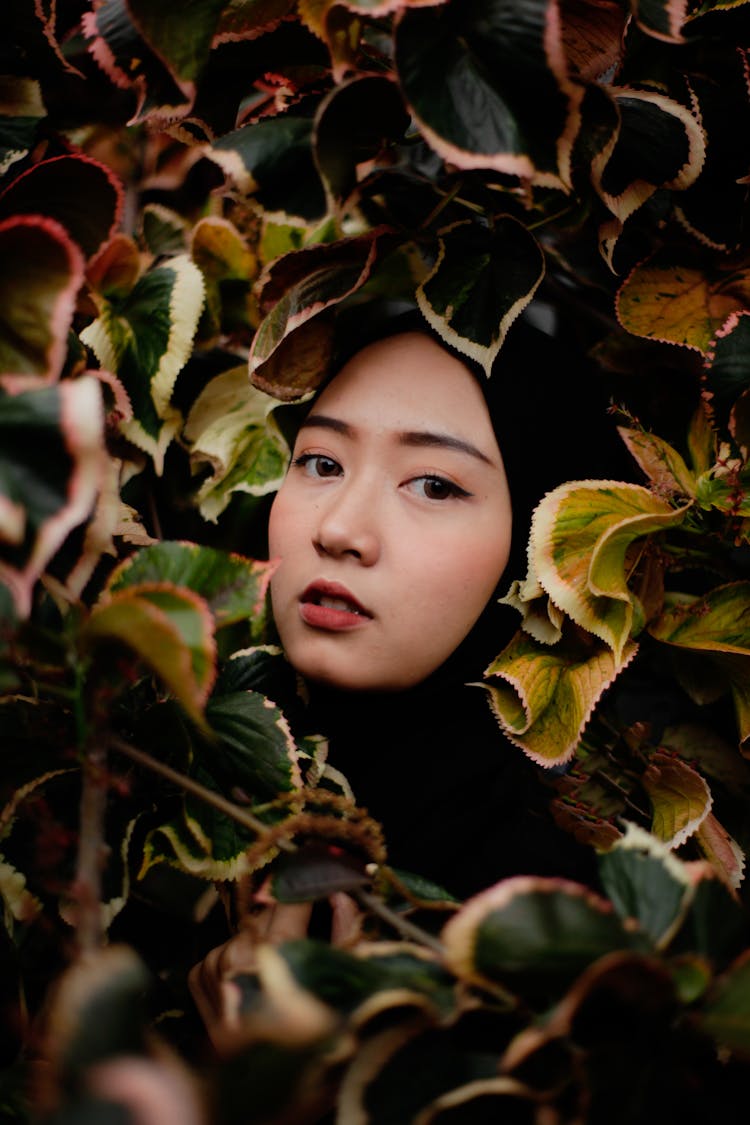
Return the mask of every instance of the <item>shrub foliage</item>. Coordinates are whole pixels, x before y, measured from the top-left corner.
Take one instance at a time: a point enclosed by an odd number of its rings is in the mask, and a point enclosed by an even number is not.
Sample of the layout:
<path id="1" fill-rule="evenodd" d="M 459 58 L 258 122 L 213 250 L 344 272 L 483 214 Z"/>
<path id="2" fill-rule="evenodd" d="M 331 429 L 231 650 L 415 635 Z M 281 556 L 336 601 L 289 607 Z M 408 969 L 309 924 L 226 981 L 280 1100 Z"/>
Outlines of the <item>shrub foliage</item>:
<path id="1" fill-rule="evenodd" d="M 348 888 L 363 909 L 363 938 L 346 951 L 313 939 L 260 949 L 257 973 L 245 980 L 248 1016 L 220 1064 L 197 1062 L 215 1121 L 372 1123 L 700 1121 L 749 1075 L 750 996 L 745 877 L 750 789 L 750 254 L 748 234 L 750 14 L 745 0 L 185 0 L 180 6 L 139 0 L 6 0 L 0 88 L 0 724 L 3 765 L 0 876 L 10 1035 L 0 1096 L 10 1119 L 85 1109 L 87 1064 L 126 1051 L 154 1055 L 153 1014 L 135 1004 L 146 986 L 144 961 L 117 939 L 122 918 L 168 894 L 180 927 L 199 929 L 208 894 L 239 910 L 250 881 L 281 902 L 314 899 Z M 634 479 L 561 481 L 535 508 L 525 573 L 515 574 L 504 599 L 519 612 L 518 631 L 485 672 L 488 700 L 509 740 L 553 775 L 559 824 L 598 849 L 605 898 L 563 881 L 515 877 L 459 904 L 414 874 L 391 871 L 382 833 L 326 764 L 323 731 L 299 738 L 263 683 L 289 673 L 266 628 L 265 512 L 284 470 L 295 407 L 324 377 L 341 320 L 382 295 L 414 301 L 442 338 L 490 371 L 518 317 L 536 319 L 606 385 Z M 39 1010 L 52 982 L 45 1082 L 28 1084 Z M 587 441 L 576 427 L 576 376 L 570 370 L 570 441 Z"/>

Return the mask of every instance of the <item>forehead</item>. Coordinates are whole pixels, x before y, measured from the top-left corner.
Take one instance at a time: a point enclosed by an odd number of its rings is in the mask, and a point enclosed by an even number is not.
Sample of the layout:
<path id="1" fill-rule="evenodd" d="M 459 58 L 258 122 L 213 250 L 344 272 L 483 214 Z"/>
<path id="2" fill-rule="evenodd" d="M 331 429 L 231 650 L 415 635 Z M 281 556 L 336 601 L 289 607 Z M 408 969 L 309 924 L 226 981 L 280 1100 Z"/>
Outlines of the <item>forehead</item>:
<path id="1" fill-rule="evenodd" d="M 437 428 L 469 438 L 484 437 L 494 443 L 494 433 L 485 401 L 476 379 L 463 363 L 428 336 L 417 332 L 408 332 L 377 341 L 358 352 L 342 369 L 318 398 L 313 410 L 337 415 L 354 425 L 368 425 L 391 429 Z"/>

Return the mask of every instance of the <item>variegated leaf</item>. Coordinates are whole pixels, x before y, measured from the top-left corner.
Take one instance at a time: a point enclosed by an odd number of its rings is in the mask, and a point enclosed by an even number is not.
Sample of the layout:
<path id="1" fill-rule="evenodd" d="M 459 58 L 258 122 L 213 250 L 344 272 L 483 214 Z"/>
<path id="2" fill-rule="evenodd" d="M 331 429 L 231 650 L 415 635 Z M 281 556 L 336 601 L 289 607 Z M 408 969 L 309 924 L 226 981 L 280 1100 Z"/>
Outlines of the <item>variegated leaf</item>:
<path id="1" fill-rule="evenodd" d="M 713 800 L 709 787 L 701 775 L 689 765 L 673 755 L 658 751 L 652 755 L 641 780 L 652 806 L 653 816 L 651 830 L 656 837 L 672 848 L 677 848 L 696 832 L 711 811 Z"/>
<path id="2" fill-rule="evenodd" d="M 660 251 L 634 268 L 621 286 L 616 299 L 616 312 L 622 326 L 636 335 L 681 345 L 706 354 L 717 331 L 732 313 L 744 308 L 750 299 L 750 273 L 746 270 L 729 270 L 720 262 L 694 263 L 676 258 L 674 252 Z"/>
<path id="3" fill-rule="evenodd" d="M 618 661 L 610 649 L 596 642 L 584 644 L 563 640 L 552 646 L 538 643 L 522 629 L 486 670 L 485 677 L 491 681 L 485 684 L 491 708 L 508 738 L 523 749 L 531 759 L 547 767 L 569 761 L 574 754 L 584 728 L 603 693 L 635 654 L 636 644 L 628 641 Z"/>
<path id="4" fill-rule="evenodd" d="M 12 165 L 25 157 L 34 143 L 40 121 L 47 115 L 39 82 L 32 78 L 13 75 L 2 75 L 0 79 L 0 176 L 4 175 Z"/>
<path id="5" fill-rule="evenodd" d="M 554 603 L 578 625 L 601 639 L 613 650 L 616 664 L 620 665 L 631 634 L 640 625 L 641 607 L 628 586 L 625 562 L 627 552 L 633 542 L 647 535 L 680 525 L 689 505 L 676 508 L 643 487 L 622 482 L 589 480 L 565 483 L 546 495 L 534 511 L 528 552 L 540 584 Z"/>
<path id="6" fill-rule="evenodd" d="M 61 225 L 54 220 L 37 216 L 24 216 L 0 221 L 0 384 L 8 391 L 19 391 L 44 382 L 50 383 L 58 380 L 67 352 L 67 341 L 78 291 L 83 281 L 84 261 L 80 250 Z"/>
<path id="7" fill-rule="evenodd" d="M 11 589 L 18 614 L 23 618 L 30 612 L 33 586 L 69 533 L 91 514 L 105 474 L 104 427 L 100 383 L 90 375 L 53 386 L 0 398 L 0 580 Z"/>
<path id="8" fill-rule="evenodd" d="M 279 402 L 250 385 L 245 366 L 222 373 L 211 380 L 196 400 L 188 417 L 183 434 L 190 450 L 191 466 L 196 473 L 208 467 L 210 471 L 202 482 L 195 496 L 203 518 L 215 522 L 228 505 L 234 492 L 243 492 L 260 497 L 279 488 L 289 458 L 289 448 L 276 423 L 272 413 Z"/>
<path id="9" fill-rule="evenodd" d="M 131 291 L 122 299 L 106 303 L 102 314 L 80 334 L 82 341 L 92 349 L 103 367 L 117 373 L 131 400 L 135 418 L 122 424 L 122 431 L 127 438 L 152 457 L 157 474 L 162 472 L 165 451 L 182 420 L 170 400 L 177 376 L 191 354 L 193 341 L 204 302 L 205 288 L 201 272 L 187 256 L 179 256 L 143 275 Z"/>
<path id="10" fill-rule="evenodd" d="M 203 709 L 216 675 L 216 650 L 213 619 L 205 600 L 189 589 L 166 582 L 154 582 L 126 588 L 105 596 L 93 610 L 81 631 L 81 642 L 85 651 L 94 651 L 98 645 L 116 643 L 125 646 L 156 674 L 165 686 L 179 701 L 196 724 L 205 729 Z"/>
<path id="11" fill-rule="evenodd" d="M 506 982 L 509 975 L 523 973 L 572 979 L 597 958 L 618 949 L 648 949 L 647 939 L 639 930 L 627 929 L 607 901 L 583 886 L 566 880 L 526 876 L 516 876 L 503 880 L 472 898 L 449 920 L 442 932 L 447 966 L 460 978 L 479 985 Z"/>
<path id="12" fill-rule="evenodd" d="M 154 583 L 167 583 L 199 595 L 212 615 L 217 629 L 247 619 L 257 630 L 264 617 L 266 592 L 271 575 L 275 568 L 273 563 L 256 561 L 240 555 L 193 543 L 165 540 L 133 553 L 111 573 L 108 583 L 109 592 L 116 593 Z"/>
<path id="13" fill-rule="evenodd" d="M 531 300 L 544 276 L 545 262 L 541 248 L 527 227 L 508 214 L 496 217 L 491 231 L 471 221 L 459 222 L 439 233 L 439 255 L 434 267 L 417 289 L 419 307 L 427 320 L 440 336 L 453 347 L 482 365 L 488 377 L 508 331 L 513 322 Z"/>
<path id="14" fill-rule="evenodd" d="M 716 587 L 702 597 L 682 600 L 666 611 L 648 628 L 651 635 L 660 642 L 691 650 L 703 654 L 721 670 L 733 695 L 738 722 L 741 746 L 745 747 L 750 741 L 750 582 L 740 581 Z"/>

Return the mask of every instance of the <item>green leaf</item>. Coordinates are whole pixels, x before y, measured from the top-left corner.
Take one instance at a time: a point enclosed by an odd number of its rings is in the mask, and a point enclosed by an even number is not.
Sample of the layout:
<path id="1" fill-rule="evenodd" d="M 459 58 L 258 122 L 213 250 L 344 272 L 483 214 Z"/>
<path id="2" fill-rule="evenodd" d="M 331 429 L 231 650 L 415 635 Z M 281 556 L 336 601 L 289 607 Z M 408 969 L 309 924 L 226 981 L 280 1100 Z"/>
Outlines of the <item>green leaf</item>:
<path id="1" fill-rule="evenodd" d="M 717 333 L 704 367 L 705 399 L 708 415 L 715 426 L 725 433 L 729 430 L 733 417 L 733 409 L 740 398 L 750 387 L 750 361 L 747 356 L 750 345 L 750 313 L 743 311 L 731 315 Z"/>
<path id="2" fill-rule="evenodd" d="M 90 54 L 116 87 L 127 90 L 132 89 L 137 97 L 137 106 L 130 123 L 149 121 L 163 125 L 185 115 L 191 107 L 194 91 L 192 83 L 176 81 L 166 62 L 153 51 L 138 30 L 126 0 L 105 0 L 94 10 L 84 12 L 81 21 L 82 30 L 88 41 Z"/>
<path id="3" fill-rule="evenodd" d="M 518 875 L 503 881 L 470 899 L 447 923 L 442 934 L 447 965 L 462 979 L 481 984 L 488 982 L 502 983 L 508 975 L 519 974 L 573 977 L 598 958 L 617 949 L 643 949 L 649 946 L 641 933 L 624 927 L 608 902 L 580 885 L 560 880 Z"/>
<path id="4" fill-rule="evenodd" d="M 357 165 L 385 159 L 394 144 L 403 139 L 410 122 L 397 85 L 389 76 L 366 75 L 354 78 L 335 87 L 321 103 L 316 116 L 314 135 L 315 156 L 325 185 L 334 205 L 343 205 L 358 185 Z"/>
<path id="5" fill-rule="evenodd" d="M 81 333 L 81 340 L 93 350 L 103 367 L 117 374 L 125 387 L 133 407 L 135 418 L 122 424 L 122 431 L 129 440 L 152 456 L 157 473 L 162 473 L 164 453 L 180 424 L 180 415 L 171 404 L 171 397 L 177 376 L 191 354 L 192 346 L 204 300 L 205 289 L 201 272 L 187 256 L 179 256 L 143 275 L 130 293 L 122 299 L 108 303 L 102 314 Z"/>
<path id="6" fill-rule="evenodd" d="M 241 691 L 213 697 L 206 706 L 206 718 L 218 741 L 207 749 L 203 766 L 207 771 L 222 774 L 228 785 L 239 787 L 248 799 L 255 803 L 274 799 L 283 793 L 289 793 L 302 786 L 297 748 L 283 714 L 273 702 L 257 692 Z"/>
<path id="7" fill-rule="evenodd" d="M 632 631 L 640 622 L 641 611 L 637 598 L 628 588 L 625 561 L 628 548 L 639 538 L 681 524 L 689 505 L 676 509 L 644 487 L 621 482 L 588 480 L 566 483 L 547 493 L 534 512 L 530 536 L 529 557 L 540 584 L 554 603 L 578 625 L 603 640 L 614 652 L 616 663 L 620 665 Z"/>
<path id="8" fill-rule="evenodd" d="M 312 120 L 288 114 L 273 119 L 263 120 L 224 135 L 206 153 L 237 185 L 242 192 L 255 195 L 262 207 L 272 212 L 281 212 L 287 216 L 308 223 L 320 220 L 326 211 L 325 192 L 314 162 L 312 146 Z"/>
<path id="9" fill-rule="evenodd" d="M 560 26 L 553 21 L 548 0 L 525 0 L 520 4 L 511 0 L 488 5 L 467 0 L 463 4 L 405 12 L 397 22 L 395 34 L 395 59 L 400 84 L 425 139 L 445 161 L 462 169 L 487 168 L 558 188 L 568 182 L 570 145 L 575 132 L 574 113 L 584 89 L 571 83 L 567 77 Z"/>
<path id="10" fill-rule="evenodd" d="M 56 221 L 38 216 L 26 216 L 0 221 L 0 382 L 9 390 L 18 390 L 41 379 L 51 383 L 59 377 L 67 352 L 67 340 L 74 312 L 76 296 L 84 278 L 84 263 L 80 250 Z"/>
<path id="11" fill-rule="evenodd" d="M 212 41 L 222 9 L 226 6 L 226 0 L 182 0 L 179 11 L 179 18 L 175 19 L 175 12 L 168 6 L 155 5 L 149 0 L 126 0 L 126 5 L 137 29 L 156 54 L 166 63 L 178 84 L 183 88 L 197 79 L 208 57 Z"/>
<path id="12" fill-rule="evenodd" d="M 732 692 L 739 725 L 740 741 L 744 745 L 750 737 L 750 582 L 736 582 L 716 587 L 702 597 L 680 602 L 650 625 L 649 632 L 659 642 L 703 653 L 722 671 Z"/>
<path id="13" fill-rule="evenodd" d="M 162 541 L 133 553 L 111 573 L 108 585 L 111 592 L 115 593 L 146 584 L 163 583 L 185 588 L 201 596 L 214 618 L 216 627 L 220 628 L 248 618 L 257 628 L 263 621 L 267 588 L 274 564 L 249 559 L 240 555 L 188 542 Z"/>
<path id="14" fill-rule="evenodd" d="M 280 402 L 249 384 L 247 369 L 243 366 L 220 374 L 209 382 L 196 400 L 188 417 L 183 434 L 190 448 L 191 466 L 196 473 L 208 466 L 211 471 L 197 490 L 196 501 L 204 518 L 215 522 L 230 502 L 233 493 L 240 492 L 260 497 L 278 489 L 287 468 L 290 452 L 272 413 Z"/>
<path id="15" fill-rule="evenodd" d="M 129 587 L 107 595 L 93 610 L 81 632 L 81 645 L 90 650 L 103 643 L 119 643 L 131 650 L 156 674 L 199 726 L 205 728 L 203 709 L 215 677 L 215 644 L 212 618 L 205 601 L 192 591 L 163 582 Z"/>
<path id="16" fill-rule="evenodd" d="M 18 615 L 25 618 L 30 611 L 33 586 L 71 530 L 80 524 L 92 512 L 104 475 L 104 424 L 100 384 L 92 375 L 12 396 L 0 396 L 0 580 L 11 589 Z"/>
<path id="17" fill-rule="evenodd" d="M 209 217 L 201 220 L 192 231 L 191 252 L 193 259 L 201 270 L 206 286 L 206 305 L 200 331 L 201 341 L 218 339 L 223 335 L 245 335 L 249 338 L 257 323 L 257 311 L 250 287 L 258 272 L 258 261 L 255 254 L 235 226 L 226 219 Z"/>
<path id="18" fill-rule="evenodd" d="M 564 639 L 553 646 L 541 644 L 521 629 L 486 670 L 484 678 L 493 678 L 491 683 L 485 684 L 491 708 L 508 738 L 523 749 L 531 759 L 545 766 L 561 764 L 573 758 L 585 726 L 602 694 L 635 655 L 636 645 L 629 641 L 618 660 L 610 650 L 596 642 L 585 643 L 579 638 Z"/>
<path id="19" fill-rule="evenodd" d="M 636 919 L 641 930 L 647 934 L 657 949 L 665 949 L 684 920 L 693 898 L 693 884 L 687 867 L 674 855 L 665 844 L 632 824 L 628 822 L 625 835 L 619 838 L 607 852 L 599 857 L 598 864 L 604 890 L 624 924 L 629 919 Z"/>
<path id="20" fill-rule="evenodd" d="M 720 977 L 698 1017 L 699 1023 L 703 1030 L 716 1039 L 718 1043 L 745 1056 L 750 1054 L 750 952 L 746 952 L 739 957 L 726 973 Z"/>
<path id="21" fill-rule="evenodd" d="M 697 114 L 661 92 L 625 87 L 610 87 L 608 92 L 617 106 L 619 125 L 614 144 L 608 146 L 593 165 L 593 183 L 615 220 L 600 229 L 600 243 L 606 260 L 611 264 L 615 244 L 624 223 L 658 188 L 669 188 L 676 191 L 684 190 L 698 178 L 706 157 L 706 138 Z"/>
<path id="22" fill-rule="evenodd" d="M 524 225 L 508 214 L 496 217 L 490 230 L 472 221 L 459 222 L 440 232 L 438 260 L 417 291 L 418 304 L 427 320 L 444 340 L 482 365 L 488 377 L 511 324 L 531 300 L 543 278 L 545 270 L 544 255 L 537 241 Z"/>

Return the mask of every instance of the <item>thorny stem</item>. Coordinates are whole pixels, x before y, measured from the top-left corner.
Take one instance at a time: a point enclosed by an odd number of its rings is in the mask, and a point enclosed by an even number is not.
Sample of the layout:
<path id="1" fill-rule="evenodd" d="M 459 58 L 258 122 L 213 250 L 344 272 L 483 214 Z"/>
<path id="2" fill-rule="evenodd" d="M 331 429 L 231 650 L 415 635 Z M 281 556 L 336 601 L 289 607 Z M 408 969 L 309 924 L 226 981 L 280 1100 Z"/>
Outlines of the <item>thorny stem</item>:
<path id="1" fill-rule="evenodd" d="M 144 767 L 159 774 L 211 806 L 258 834 L 267 833 L 267 826 L 244 809 L 162 762 L 115 735 L 110 735 L 109 743 L 112 748 Z M 355 888 L 349 893 L 365 909 L 376 915 L 406 938 L 417 941 L 442 955 L 444 947 L 434 936 L 395 912 L 376 896 L 367 891 Z M 290 854 L 299 850 L 288 840 L 279 839 L 275 843 L 280 850 Z"/>

